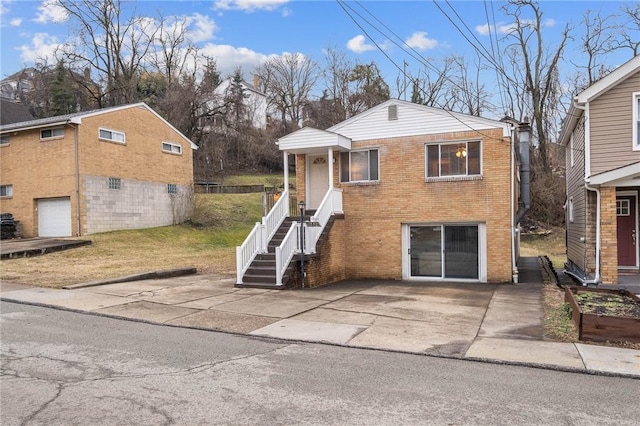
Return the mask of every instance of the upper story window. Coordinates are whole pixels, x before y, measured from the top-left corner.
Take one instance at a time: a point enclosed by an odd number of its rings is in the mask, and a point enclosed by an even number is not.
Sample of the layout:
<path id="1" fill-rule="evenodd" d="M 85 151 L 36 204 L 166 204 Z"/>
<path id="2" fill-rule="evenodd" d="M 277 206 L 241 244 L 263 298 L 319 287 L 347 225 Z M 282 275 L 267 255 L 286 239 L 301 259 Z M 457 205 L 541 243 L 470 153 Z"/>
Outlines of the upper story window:
<path id="1" fill-rule="evenodd" d="M 633 95 L 633 149 L 640 150 L 640 92 L 634 92 Z"/>
<path id="2" fill-rule="evenodd" d="M 51 139 L 60 138 L 64 137 L 64 128 L 60 127 L 56 128 L 54 128 L 44 129 L 40 131 L 40 139 L 43 140 Z"/>
<path id="3" fill-rule="evenodd" d="M 6 146 L 10 145 L 10 136 L 7 134 L 0 136 L 0 146 Z"/>
<path id="4" fill-rule="evenodd" d="M 471 141 L 469 142 L 442 143 L 426 145 L 426 176 L 429 178 L 436 177 L 467 176 L 480 175 L 481 171 L 481 150 L 479 141 Z"/>
<path id="5" fill-rule="evenodd" d="M 379 160 L 378 149 L 370 149 L 368 150 L 363 150 L 340 153 L 340 182 L 356 182 L 379 181 Z"/>
<path id="6" fill-rule="evenodd" d="M 572 133 L 570 137 L 569 145 L 570 165 L 572 167 L 574 167 L 574 134 Z"/>
<path id="7" fill-rule="evenodd" d="M 124 144 L 126 143 L 125 137 L 125 133 L 113 130 L 103 128 L 99 128 L 99 139 Z"/>
<path id="8" fill-rule="evenodd" d="M 162 142 L 162 151 L 165 152 L 175 154 L 181 154 L 182 152 L 182 146 L 178 144 L 167 142 Z"/>
<path id="9" fill-rule="evenodd" d="M 0 185 L 0 197 L 5 198 L 12 197 L 13 195 L 13 189 L 12 185 Z"/>

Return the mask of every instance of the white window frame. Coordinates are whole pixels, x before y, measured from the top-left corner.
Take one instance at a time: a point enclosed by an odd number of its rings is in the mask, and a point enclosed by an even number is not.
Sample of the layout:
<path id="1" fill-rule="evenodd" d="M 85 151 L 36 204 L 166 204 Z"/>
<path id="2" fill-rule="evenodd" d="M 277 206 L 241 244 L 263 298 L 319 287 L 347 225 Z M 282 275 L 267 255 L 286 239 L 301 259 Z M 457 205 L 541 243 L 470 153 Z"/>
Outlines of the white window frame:
<path id="1" fill-rule="evenodd" d="M 125 132 L 110 129 L 101 127 L 98 129 L 98 136 L 100 141 L 101 140 L 121 144 L 126 144 L 126 137 Z M 122 138 L 122 140 L 113 137 L 116 135 L 120 135 Z M 110 136 L 102 135 L 103 132 L 107 132 L 110 133 Z"/>
<path id="2" fill-rule="evenodd" d="M 348 171 L 348 180 L 343 180 L 342 167 L 343 156 L 342 153 L 339 156 L 340 159 L 339 176 L 340 183 L 345 184 L 355 183 L 376 182 L 380 182 L 380 149 L 376 147 L 370 148 L 356 149 L 344 154 L 348 154 L 349 158 Z M 351 158 L 353 153 L 361 153 L 365 151 L 368 155 L 367 159 L 368 161 L 368 178 L 363 180 L 352 180 L 352 162 Z M 371 151 L 376 151 L 377 155 L 377 179 L 371 179 Z"/>
<path id="3" fill-rule="evenodd" d="M 63 138 L 65 133 L 63 127 L 50 127 L 52 128 L 41 129 L 40 132 L 40 140 L 43 141 L 57 139 Z M 44 137 L 42 133 L 46 131 L 50 131 L 51 132 L 51 136 Z"/>
<path id="4" fill-rule="evenodd" d="M 8 184 L 6 185 L 0 185 L 0 198 L 9 198 L 13 197 L 13 186 L 12 184 Z M 5 192 L 4 193 L 4 194 L 1 193 Z"/>
<path id="5" fill-rule="evenodd" d="M 640 151 L 640 92 L 633 92 L 632 95 L 632 112 L 633 110 L 632 119 L 632 149 L 636 151 Z"/>
<path id="6" fill-rule="evenodd" d="M 568 218 L 570 223 L 573 223 L 574 221 L 574 208 L 573 197 L 570 197 L 568 207 Z"/>
<path id="7" fill-rule="evenodd" d="M 574 167 L 575 162 L 574 155 L 574 133 L 572 133 L 570 137 L 569 145 L 570 157 L 570 166 L 573 167 Z"/>
<path id="8" fill-rule="evenodd" d="M 167 185 L 167 193 L 170 194 L 177 194 L 178 192 L 177 184 L 169 183 Z"/>
<path id="9" fill-rule="evenodd" d="M 0 136 L 0 146 L 9 146 L 10 144 L 10 135 L 8 134 L 4 134 Z"/>
<path id="10" fill-rule="evenodd" d="M 162 151 L 166 153 L 177 155 L 182 155 L 182 145 L 166 141 L 162 141 Z"/>
<path id="11" fill-rule="evenodd" d="M 424 162 L 425 168 L 424 173 L 426 181 L 456 179 L 460 180 L 481 178 L 483 170 L 483 145 L 481 140 L 472 140 L 448 141 L 430 143 L 426 143 L 424 149 Z M 469 174 L 469 158 L 465 155 L 467 161 L 465 174 L 458 174 L 442 175 L 442 151 L 440 147 L 450 145 L 460 145 L 465 144 L 465 151 L 469 153 L 469 143 L 478 143 L 479 149 L 479 173 Z M 429 176 L 429 155 L 428 150 L 430 146 L 438 146 L 438 172 L 437 176 Z"/>

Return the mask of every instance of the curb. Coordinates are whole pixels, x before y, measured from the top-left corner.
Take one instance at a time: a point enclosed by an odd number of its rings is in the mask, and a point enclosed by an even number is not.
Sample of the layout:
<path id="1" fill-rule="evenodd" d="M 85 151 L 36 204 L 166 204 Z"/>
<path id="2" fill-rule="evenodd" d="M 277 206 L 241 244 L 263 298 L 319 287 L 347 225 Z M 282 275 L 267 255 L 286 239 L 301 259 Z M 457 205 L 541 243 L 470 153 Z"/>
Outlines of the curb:
<path id="1" fill-rule="evenodd" d="M 161 279 L 179 277 L 189 275 L 197 274 L 197 268 L 191 267 L 193 268 L 182 268 L 159 271 L 153 271 L 116 278 L 93 281 L 85 283 L 75 284 L 61 287 L 64 289 L 77 289 L 124 282 L 137 281 L 151 279 Z"/>

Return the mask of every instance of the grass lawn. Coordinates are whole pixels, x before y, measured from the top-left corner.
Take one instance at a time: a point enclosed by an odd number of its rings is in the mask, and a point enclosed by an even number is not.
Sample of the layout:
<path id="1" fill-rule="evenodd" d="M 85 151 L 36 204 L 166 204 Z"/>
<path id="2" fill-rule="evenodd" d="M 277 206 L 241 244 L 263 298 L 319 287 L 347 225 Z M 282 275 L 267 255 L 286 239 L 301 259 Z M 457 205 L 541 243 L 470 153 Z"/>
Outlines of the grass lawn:
<path id="1" fill-rule="evenodd" d="M 262 195 L 258 194 L 196 194 L 194 224 L 188 224 L 146 229 L 110 232 L 81 237 L 92 241 L 91 245 L 75 249 L 35 257 L 3 260 L 0 264 L 0 275 L 3 281 L 57 288 L 66 285 L 151 271 L 187 267 L 196 267 L 200 273 L 235 274 L 235 247 L 241 244 L 255 224 L 262 217 Z"/>

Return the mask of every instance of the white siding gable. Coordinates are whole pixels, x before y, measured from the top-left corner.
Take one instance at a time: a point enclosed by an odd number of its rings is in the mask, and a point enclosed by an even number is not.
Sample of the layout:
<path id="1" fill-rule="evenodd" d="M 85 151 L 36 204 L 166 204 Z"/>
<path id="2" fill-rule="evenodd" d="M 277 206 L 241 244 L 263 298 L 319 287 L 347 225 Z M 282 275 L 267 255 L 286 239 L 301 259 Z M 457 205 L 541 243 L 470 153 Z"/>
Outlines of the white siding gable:
<path id="1" fill-rule="evenodd" d="M 498 128 L 502 128 L 504 137 L 510 135 L 510 127 L 507 123 L 459 113 L 455 113 L 436 108 L 416 104 L 398 100 L 390 100 L 334 126 L 328 129 L 353 140 L 362 140 L 445 133 L 475 130 L 479 131 Z M 397 119 L 389 119 L 389 113 L 388 108 L 391 104 L 397 106 Z"/>

